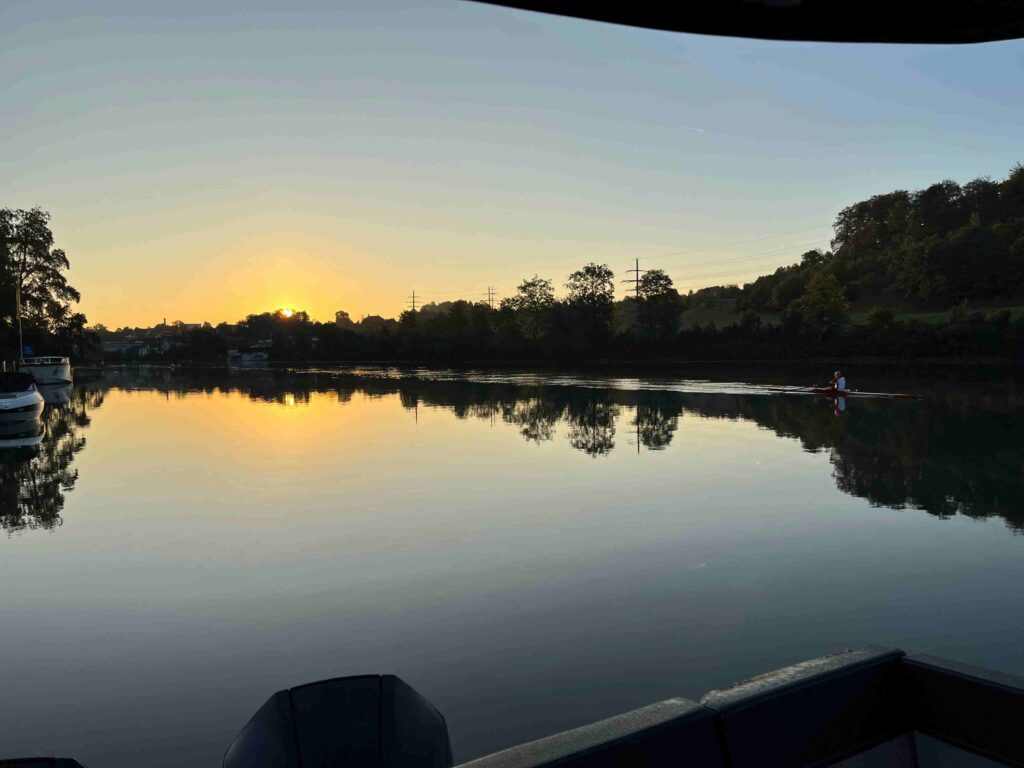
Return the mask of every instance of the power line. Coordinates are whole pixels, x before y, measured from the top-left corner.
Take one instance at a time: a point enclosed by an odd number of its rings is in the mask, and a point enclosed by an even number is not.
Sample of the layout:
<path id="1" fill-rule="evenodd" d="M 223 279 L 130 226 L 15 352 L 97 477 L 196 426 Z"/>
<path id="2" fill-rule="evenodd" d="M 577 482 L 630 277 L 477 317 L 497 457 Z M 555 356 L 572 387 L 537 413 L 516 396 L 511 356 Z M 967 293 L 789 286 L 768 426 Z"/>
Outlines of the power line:
<path id="1" fill-rule="evenodd" d="M 740 257 L 702 262 L 692 264 L 684 266 L 678 269 L 674 269 L 673 272 L 685 272 L 690 269 L 728 264 L 737 264 L 757 261 L 769 258 L 776 258 L 788 252 L 806 248 L 817 243 L 819 241 L 809 241 L 804 243 L 789 245 L 782 247 L 761 252 L 755 255 L 745 255 Z"/>
<path id="2" fill-rule="evenodd" d="M 748 274 L 752 272 L 763 272 L 768 268 L 767 265 L 736 265 L 726 270 L 722 270 L 713 272 L 705 272 L 698 274 L 684 274 L 678 279 L 684 282 L 689 282 L 711 278 L 735 275 Z M 777 264 L 778 257 L 773 257 Z M 783 267 L 781 265 L 775 269 Z"/>
<path id="3" fill-rule="evenodd" d="M 413 290 L 411 296 L 411 309 L 414 314 L 417 309 L 416 305 L 417 301 L 416 292 L 417 291 Z"/>
<path id="4" fill-rule="evenodd" d="M 828 225 L 819 225 L 811 227 L 744 240 L 707 247 L 664 253 L 657 256 L 657 258 L 667 258 L 677 256 L 710 251 L 758 242 L 779 237 L 822 229 Z"/>

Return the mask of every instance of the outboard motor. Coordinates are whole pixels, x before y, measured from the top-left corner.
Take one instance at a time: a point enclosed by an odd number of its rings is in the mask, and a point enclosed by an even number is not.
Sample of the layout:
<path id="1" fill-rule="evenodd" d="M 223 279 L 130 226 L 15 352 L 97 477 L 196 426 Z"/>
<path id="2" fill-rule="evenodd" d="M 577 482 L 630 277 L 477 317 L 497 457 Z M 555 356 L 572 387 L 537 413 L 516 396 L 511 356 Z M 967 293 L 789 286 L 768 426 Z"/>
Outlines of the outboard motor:
<path id="1" fill-rule="evenodd" d="M 275 693 L 251 718 L 228 749 L 223 760 L 223 768 L 383 768 L 450 768 L 453 762 L 447 726 L 442 714 L 411 687 L 394 675 L 371 675 L 337 678 L 313 683 Z"/>

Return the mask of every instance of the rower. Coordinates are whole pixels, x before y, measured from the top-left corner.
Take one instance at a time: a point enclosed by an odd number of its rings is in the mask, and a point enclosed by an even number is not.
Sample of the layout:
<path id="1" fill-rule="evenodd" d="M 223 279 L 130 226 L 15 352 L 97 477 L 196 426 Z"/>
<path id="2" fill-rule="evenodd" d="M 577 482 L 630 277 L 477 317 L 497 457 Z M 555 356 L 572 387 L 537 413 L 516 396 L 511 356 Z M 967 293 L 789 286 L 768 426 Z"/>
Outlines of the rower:
<path id="1" fill-rule="evenodd" d="M 844 392 L 847 390 L 845 377 L 841 371 L 837 370 L 834 374 L 830 387 L 832 389 L 838 392 Z"/>

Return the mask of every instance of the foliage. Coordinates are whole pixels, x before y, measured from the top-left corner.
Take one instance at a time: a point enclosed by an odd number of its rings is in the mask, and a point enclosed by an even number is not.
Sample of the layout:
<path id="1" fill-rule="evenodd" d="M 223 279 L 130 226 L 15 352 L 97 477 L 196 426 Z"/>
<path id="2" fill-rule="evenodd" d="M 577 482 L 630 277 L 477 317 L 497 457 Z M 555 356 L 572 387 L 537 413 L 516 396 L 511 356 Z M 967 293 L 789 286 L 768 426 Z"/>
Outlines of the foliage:
<path id="1" fill-rule="evenodd" d="M 72 311 L 72 305 L 80 301 L 80 294 L 68 281 L 66 275 L 70 262 L 65 252 L 54 246 L 54 238 L 49 226 L 50 214 L 37 207 L 30 210 L 0 208 L 0 315 L 4 320 L 1 343 L 5 349 L 17 348 L 16 327 L 17 304 L 16 296 L 20 294 L 24 342 L 52 354 L 70 354 L 83 358 L 94 354 L 100 342 L 96 334 L 85 329 L 87 321 L 84 314 Z"/>
<path id="2" fill-rule="evenodd" d="M 895 322 L 895 314 L 891 309 L 875 305 L 867 314 L 866 320 L 869 325 L 882 328 L 890 326 Z"/>
<path id="3" fill-rule="evenodd" d="M 610 336 L 614 301 L 614 275 L 609 266 L 590 263 L 570 275 L 565 285 L 567 290 L 565 319 L 572 352 L 576 355 L 592 355 L 605 344 Z"/>
<path id="4" fill-rule="evenodd" d="M 676 332 L 681 310 L 680 298 L 670 277 L 663 270 L 653 269 L 646 272 L 640 277 L 638 286 L 639 302 L 637 318 L 640 330 L 649 342 L 663 342 L 668 339 Z"/>
<path id="5" fill-rule="evenodd" d="M 831 274 L 819 273 L 810 280 L 801 298 L 792 305 L 792 309 L 810 326 L 817 329 L 819 340 L 842 325 L 847 321 L 850 304 L 837 278 Z"/>
<path id="6" fill-rule="evenodd" d="M 515 320 L 515 324 L 524 337 L 532 341 L 537 341 L 543 334 L 550 311 L 556 302 L 552 282 L 547 279 L 535 275 L 520 283 L 515 294 L 501 301 L 500 307 L 506 314 L 513 313 Z"/>
<path id="7" fill-rule="evenodd" d="M 20 289 L 23 319 L 26 323 L 50 332 L 57 332 L 71 321 L 70 305 L 80 300 L 80 293 L 68 283 L 65 273 L 70 267 L 69 259 L 63 250 L 54 247 L 54 238 L 49 226 L 50 214 L 37 207 L 30 210 L 0 209 L 0 280 L 3 284 L 5 314 L 11 315 L 12 310 L 10 293 Z"/>

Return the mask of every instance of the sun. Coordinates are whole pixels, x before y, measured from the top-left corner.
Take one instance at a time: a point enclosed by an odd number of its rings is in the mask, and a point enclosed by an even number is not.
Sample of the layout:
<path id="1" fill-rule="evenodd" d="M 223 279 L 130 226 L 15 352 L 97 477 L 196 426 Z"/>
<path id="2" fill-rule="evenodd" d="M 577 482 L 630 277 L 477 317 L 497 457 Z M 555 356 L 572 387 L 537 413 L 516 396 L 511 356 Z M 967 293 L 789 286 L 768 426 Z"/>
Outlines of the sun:
<path id="1" fill-rule="evenodd" d="M 285 318 L 291 318 L 294 314 L 294 309 L 282 309 L 278 312 Z"/>

